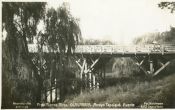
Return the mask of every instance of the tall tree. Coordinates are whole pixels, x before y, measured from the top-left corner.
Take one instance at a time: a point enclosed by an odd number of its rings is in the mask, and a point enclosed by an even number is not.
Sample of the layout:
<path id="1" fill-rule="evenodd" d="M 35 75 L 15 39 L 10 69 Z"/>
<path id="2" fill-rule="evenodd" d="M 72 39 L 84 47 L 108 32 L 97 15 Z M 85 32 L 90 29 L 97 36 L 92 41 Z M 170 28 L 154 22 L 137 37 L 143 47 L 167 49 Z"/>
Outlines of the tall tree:
<path id="1" fill-rule="evenodd" d="M 56 10 L 52 8 L 47 11 L 45 22 L 46 26 L 46 30 L 48 46 L 54 51 L 59 49 L 60 53 L 61 54 L 56 53 L 56 55 L 54 59 L 56 61 L 57 71 L 58 74 L 56 74 L 56 81 L 58 80 L 58 76 L 59 74 L 60 80 L 59 78 L 60 92 L 60 100 L 63 101 L 64 99 L 64 82 L 65 84 L 64 75 L 65 67 L 68 63 L 66 65 L 66 62 L 68 62 L 69 57 L 72 53 L 75 48 L 76 43 L 77 44 L 81 37 L 81 32 L 78 24 L 78 20 L 72 16 L 69 9 L 68 10 L 68 6 L 66 3 L 62 3 L 64 4 Z"/>
<path id="2" fill-rule="evenodd" d="M 36 88 L 37 84 L 38 83 L 32 83 L 37 81 L 31 81 L 38 77 L 36 68 L 33 64 L 29 56 L 28 48 L 27 43 L 31 41 L 36 34 L 36 28 L 39 21 L 43 16 L 45 14 L 43 14 L 45 10 L 45 3 L 38 2 L 34 3 L 30 2 L 31 3 L 25 2 L 3 2 L 2 5 L 2 21 L 4 28 L 7 32 L 7 36 L 4 45 L 8 48 L 6 48 L 9 53 L 9 59 L 8 57 L 9 62 L 3 62 L 5 63 L 9 63 L 9 68 L 5 68 L 10 71 L 10 75 L 13 80 L 13 81 L 17 82 L 18 87 L 20 83 L 25 82 L 26 86 L 32 85 L 33 86 L 29 88 L 30 90 L 33 88 L 33 97 L 31 102 L 36 105 L 36 99 L 33 99 L 37 96 L 36 92 L 38 91 L 34 90 Z M 2 98 L 2 102 L 5 102 L 1 105 L 5 108 L 10 106 L 9 103 L 4 103 L 8 101 L 4 101 L 7 100 L 11 102 L 15 100 L 14 98 L 9 100 L 5 98 Z M 13 92 L 7 95 L 13 96 Z M 5 70 L 1 73 L 5 74 L 6 70 Z M 33 72 L 35 77 L 31 77 Z M 3 93 L 6 91 L 3 91 L 5 87 L 2 88 Z M 10 88 L 11 90 L 9 91 L 12 91 L 12 87 Z M 5 97 L 7 96 L 1 95 Z M 13 78 L 16 77 L 16 79 Z M 3 86 L 3 81 L 2 84 Z"/>

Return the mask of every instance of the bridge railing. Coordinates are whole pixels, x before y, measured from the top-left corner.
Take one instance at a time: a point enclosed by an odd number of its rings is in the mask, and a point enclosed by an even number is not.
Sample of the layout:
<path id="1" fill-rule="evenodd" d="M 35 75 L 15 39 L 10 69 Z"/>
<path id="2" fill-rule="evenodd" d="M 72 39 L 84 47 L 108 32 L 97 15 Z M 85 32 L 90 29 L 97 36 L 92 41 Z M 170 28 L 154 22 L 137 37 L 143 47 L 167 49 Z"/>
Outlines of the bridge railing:
<path id="1" fill-rule="evenodd" d="M 104 53 L 108 54 L 123 53 L 157 53 L 155 52 L 159 53 L 174 52 L 175 52 L 175 45 L 156 45 L 151 44 L 147 45 L 128 45 L 126 46 L 122 45 L 124 46 L 118 45 L 77 45 L 75 49 L 75 53 L 92 53 L 96 54 L 94 53 L 100 54 Z M 38 51 L 37 45 L 32 44 L 28 45 L 29 51 L 29 52 L 34 53 Z M 53 51 L 45 46 L 46 47 L 43 47 L 44 52 L 53 52 Z M 56 51 L 59 52 L 59 49 Z"/>
<path id="2" fill-rule="evenodd" d="M 175 45 L 166 45 L 164 46 L 165 50 L 171 51 L 175 51 Z"/>
<path id="3" fill-rule="evenodd" d="M 100 53 L 116 53 L 131 52 L 135 52 L 141 49 L 143 50 L 141 51 L 147 51 L 149 50 L 143 47 L 137 46 L 127 46 L 111 45 L 78 45 L 76 49 L 75 48 L 75 52 L 80 53 L 93 53 L 91 52 Z"/>

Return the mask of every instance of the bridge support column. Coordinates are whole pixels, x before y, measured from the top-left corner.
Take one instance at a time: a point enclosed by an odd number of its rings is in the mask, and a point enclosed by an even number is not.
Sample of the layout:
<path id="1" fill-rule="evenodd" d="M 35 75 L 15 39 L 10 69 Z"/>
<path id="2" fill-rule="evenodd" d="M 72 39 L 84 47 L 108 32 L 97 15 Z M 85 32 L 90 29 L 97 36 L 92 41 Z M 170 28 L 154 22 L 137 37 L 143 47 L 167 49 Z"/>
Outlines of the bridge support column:
<path id="1" fill-rule="evenodd" d="M 96 87 L 96 79 L 94 74 L 92 80 L 93 78 L 93 89 L 97 88 Z"/>
<path id="2" fill-rule="evenodd" d="M 155 76 L 158 74 L 166 67 L 170 64 L 170 61 L 167 61 L 164 65 L 162 62 L 162 66 L 152 75 Z"/>
<path id="3" fill-rule="evenodd" d="M 136 62 L 136 64 L 147 76 L 149 74 L 149 70 L 148 72 L 147 70 L 143 65 L 146 61 L 148 58 L 149 57 L 144 56 L 146 57 L 138 58 L 136 55 L 135 58 L 134 58 Z"/>
<path id="4" fill-rule="evenodd" d="M 159 56 L 154 57 L 156 56 L 146 56 L 144 57 L 135 57 L 135 60 L 138 62 L 136 63 L 143 72 L 147 75 L 155 76 L 157 75 L 170 64 L 170 61 L 167 60 L 162 56 L 157 57 Z M 144 63 L 146 66 L 146 63 L 150 63 L 148 64 L 149 66 L 149 68 L 144 66 Z"/>
<path id="5" fill-rule="evenodd" d="M 149 57 L 149 74 L 151 74 L 151 76 L 154 72 L 154 70 L 153 61 L 151 57 Z M 154 63 L 156 63 L 155 61 Z"/>
<path id="6" fill-rule="evenodd" d="M 92 89 L 92 73 L 90 71 L 89 76 L 89 87 L 91 91 Z"/>
<path id="7" fill-rule="evenodd" d="M 76 61 L 76 62 L 80 69 L 80 73 L 81 87 L 81 93 L 83 88 L 87 89 L 87 88 L 91 90 L 98 88 L 99 88 L 99 83 L 96 81 L 98 81 L 97 78 L 98 75 L 96 75 L 94 68 L 97 63 L 99 62 L 100 58 L 100 57 L 94 59 L 94 60 L 91 58 L 87 57 L 83 57 L 77 60 Z"/>

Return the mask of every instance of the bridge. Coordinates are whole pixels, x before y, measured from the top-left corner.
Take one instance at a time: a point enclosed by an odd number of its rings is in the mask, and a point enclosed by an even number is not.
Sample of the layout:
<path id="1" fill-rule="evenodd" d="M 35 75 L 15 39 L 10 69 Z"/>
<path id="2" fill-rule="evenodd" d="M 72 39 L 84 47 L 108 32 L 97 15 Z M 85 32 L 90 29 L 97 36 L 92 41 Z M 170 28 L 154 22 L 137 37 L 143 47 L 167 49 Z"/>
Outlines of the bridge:
<path id="1" fill-rule="evenodd" d="M 157 75 L 165 68 L 169 65 L 171 60 L 175 58 L 175 45 L 171 44 L 160 44 L 162 45 L 156 44 L 149 44 L 147 45 L 126 45 L 128 46 L 122 45 L 77 45 L 75 49 L 75 51 L 71 51 L 77 56 L 78 56 L 78 59 L 75 59 L 76 64 L 79 66 L 80 72 L 80 79 L 81 79 L 86 82 L 85 83 L 86 88 L 89 87 L 90 89 L 99 88 L 99 85 L 101 85 L 101 81 L 99 80 L 105 80 L 105 65 L 110 58 L 113 57 L 132 57 L 136 62 L 135 64 L 147 75 L 152 76 L 152 77 Z M 37 45 L 31 44 L 29 44 L 28 47 L 30 53 L 37 53 L 38 51 Z M 55 51 L 45 46 L 42 48 L 43 52 L 47 53 L 58 52 L 59 54 L 59 49 Z M 147 65 L 149 66 L 144 66 Z"/>
<path id="2" fill-rule="evenodd" d="M 155 45 L 151 44 L 149 45 L 122 45 L 124 46 L 118 45 L 77 45 L 74 52 L 76 54 L 106 54 L 123 55 L 134 55 L 155 54 L 163 54 L 161 55 L 168 54 L 175 54 L 175 45 Z M 28 45 L 29 52 L 34 53 L 36 53 L 38 50 L 37 45 L 31 44 Z M 50 49 L 45 46 L 43 48 L 43 52 L 47 52 L 46 53 L 52 52 L 52 49 Z M 56 51 L 59 52 L 59 49 Z"/>

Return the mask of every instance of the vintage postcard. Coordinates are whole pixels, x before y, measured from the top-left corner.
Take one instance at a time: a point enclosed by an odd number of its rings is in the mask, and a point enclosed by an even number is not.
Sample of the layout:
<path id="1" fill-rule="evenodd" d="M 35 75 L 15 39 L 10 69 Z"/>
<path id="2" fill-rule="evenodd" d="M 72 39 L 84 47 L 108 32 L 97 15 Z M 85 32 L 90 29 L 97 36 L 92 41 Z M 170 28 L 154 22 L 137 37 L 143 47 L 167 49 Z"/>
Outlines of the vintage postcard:
<path id="1" fill-rule="evenodd" d="M 152 109 L 175 108 L 175 17 L 175 2 L 164 2 L 160 0 L 59 0 L 37 1 L 23 1 L 3 0 L 1 3 L 1 39 L 2 51 L 1 74 L 1 109 L 81 109 L 133 109 L 137 108 L 142 109 Z"/>

